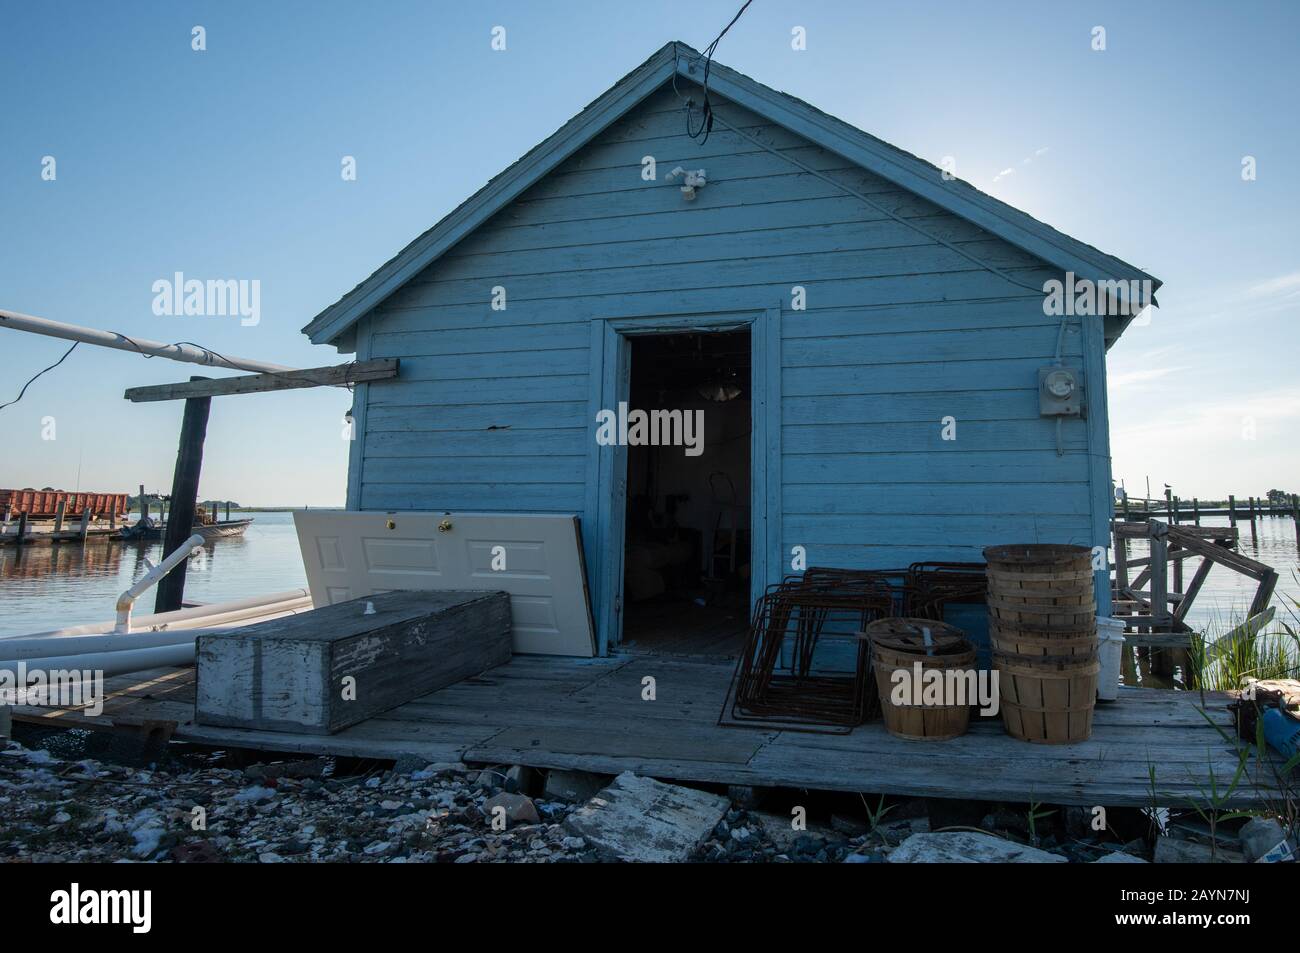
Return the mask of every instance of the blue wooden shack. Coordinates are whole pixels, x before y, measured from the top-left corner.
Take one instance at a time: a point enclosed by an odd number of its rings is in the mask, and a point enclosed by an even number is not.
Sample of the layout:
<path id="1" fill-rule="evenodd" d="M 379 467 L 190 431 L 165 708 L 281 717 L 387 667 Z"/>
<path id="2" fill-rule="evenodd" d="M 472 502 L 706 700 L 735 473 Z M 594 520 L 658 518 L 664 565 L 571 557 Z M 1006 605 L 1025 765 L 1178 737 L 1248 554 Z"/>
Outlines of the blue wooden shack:
<path id="1" fill-rule="evenodd" d="M 400 357 L 400 377 L 356 387 L 347 502 L 350 509 L 579 514 L 601 650 L 619 642 L 634 610 L 685 590 L 701 608 L 740 588 L 737 613 L 763 587 L 802 565 L 883 568 L 924 560 L 976 561 L 987 544 L 1036 541 L 1108 546 L 1112 507 L 1104 355 L 1159 284 L 1152 277 L 789 95 L 712 62 L 706 78 L 712 128 L 704 135 L 705 61 L 684 43 L 669 43 L 305 327 L 310 340 L 367 358 Z M 602 412 L 621 406 L 704 410 L 704 451 L 599 442 Z M 1099 316 L 1078 314 L 1072 289 L 1095 288 Z M 1052 394 L 1042 379 L 1063 368 L 1074 391 Z M 1064 285 L 1065 309 L 1044 307 L 1052 280 Z M 1100 604 L 1109 605 L 1105 572 L 1098 574 Z"/>

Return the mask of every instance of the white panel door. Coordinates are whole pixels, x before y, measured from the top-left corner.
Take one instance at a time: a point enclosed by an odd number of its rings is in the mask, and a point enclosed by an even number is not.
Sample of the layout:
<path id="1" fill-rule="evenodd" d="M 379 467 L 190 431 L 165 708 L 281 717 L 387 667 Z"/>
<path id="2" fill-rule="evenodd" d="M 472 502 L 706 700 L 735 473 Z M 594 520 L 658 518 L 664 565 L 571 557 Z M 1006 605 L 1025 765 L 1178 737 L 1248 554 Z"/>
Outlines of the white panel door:
<path id="1" fill-rule="evenodd" d="M 295 511 L 295 522 L 314 606 L 324 606 L 366 595 L 401 589 L 505 590 L 511 596 L 514 652 L 591 657 L 596 651 L 577 516 L 568 515 L 327 511 Z"/>

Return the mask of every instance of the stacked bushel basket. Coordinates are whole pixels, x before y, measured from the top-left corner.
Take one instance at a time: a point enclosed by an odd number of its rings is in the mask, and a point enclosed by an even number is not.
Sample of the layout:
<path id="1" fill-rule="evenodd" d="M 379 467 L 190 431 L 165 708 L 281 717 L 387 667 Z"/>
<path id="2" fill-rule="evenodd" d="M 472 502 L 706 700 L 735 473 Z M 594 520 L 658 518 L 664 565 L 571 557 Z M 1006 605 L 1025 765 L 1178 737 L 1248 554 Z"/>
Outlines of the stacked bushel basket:
<path id="1" fill-rule="evenodd" d="M 1099 670 L 1095 596 L 1091 549 L 1080 546 L 1036 544 L 991 547 L 983 550 L 987 564 L 989 623 L 994 665 L 999 674 L 1000 702 L 1005 729 L 1013 736 L 1026 741 L 1051 744 L 1083 741 L 1090 737 Z"/>

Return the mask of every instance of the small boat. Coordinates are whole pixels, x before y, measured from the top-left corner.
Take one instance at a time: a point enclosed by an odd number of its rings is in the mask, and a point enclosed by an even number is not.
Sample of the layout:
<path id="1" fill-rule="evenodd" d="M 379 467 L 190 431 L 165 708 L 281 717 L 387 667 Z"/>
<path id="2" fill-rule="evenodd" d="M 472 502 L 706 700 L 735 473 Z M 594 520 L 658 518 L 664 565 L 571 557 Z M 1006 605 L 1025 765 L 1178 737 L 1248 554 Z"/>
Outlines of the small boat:
<path id="1" fill-rule="evenodd" d="M 205 540 L 241 536 L 253 520 L 247 518 L 213 522 L 204 524 L 195 523 L 192 527 L 192 533 L 202 536 Z M 146 516 L 133 524 L 121 528 L 121 537 L 126 540 L 147 541 L 162 540 L 165 534 L 167 523 L 154 521 L 151 517 Z"/>

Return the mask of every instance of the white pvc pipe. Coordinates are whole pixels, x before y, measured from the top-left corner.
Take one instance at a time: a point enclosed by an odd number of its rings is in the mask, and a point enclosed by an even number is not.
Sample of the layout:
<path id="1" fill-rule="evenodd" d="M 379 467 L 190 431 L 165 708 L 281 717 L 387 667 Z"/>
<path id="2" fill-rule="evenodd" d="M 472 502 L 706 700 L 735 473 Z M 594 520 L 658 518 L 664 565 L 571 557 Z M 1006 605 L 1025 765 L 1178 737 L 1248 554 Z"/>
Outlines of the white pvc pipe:
<path id="1" fill-rule="evenodd" d="M 202 546 L 204 539 L 200 534 L 193 534 L 157 565 L 151 569 L 118 597 L 116 622 L 113 632 L 118 633 L 129 633 L 131 629 L 131 614 L 135 600 L 190 556 L 193 551 Z"/>
<path id="2" fill-rule="evenodd" d="M 89 634 L 51 638 L 41 637 L 11 639 L 0 642 L 0 659 L 17 660 L 26 658 L 59 656 L 104 651 L 114 651 L 170 645 L 192 640 L 196 635 L 215 628 L 231 628 L 312 610 L 309 601 L 296 601 L 230 613 L 223 613 L 202 621 L 202 625 L 194 624 L 149 631 L 139 631 L 126 634 Z"/>
<path id="3" fill-rule="evenodd" d="M 168 344 L 140 338 L 129 338 L 122 334 L 59 322 L 11 311 L 0 309 L 0 326 L 27 332 L 195 364 L 261 373 L 284 372 L 295 368 L 248 359 L 218 355 L 206 349 L 184 344 Z"/>
<path id="4" fill-rule="evenodd" d="M 3 645 L 7 657 L 13 648 L 22 648 L 0 662 L 0 671 L 17 675 L 20 664 L 27 671 L 73 670 L 98 672 L 106 676 L 121 674 L 157 667 L 190 665 L 194 663 L 196 639 L 200 635 L 224 635 L 239 631 L 240 625 L 193 629 L 167 633 L 147 633 L 117 636 L 88 636 L 51 640 L 36 640 L 36 645 Z M 264 621 L 311 610 L 309 605 L 295 610 L 266 610 L 254 621 Z M 170 638 L 169 642 L 155 641 Z"/>
<path id="5" fill-rule="evenodd" d="M 132 617 L 132 630 L 137 633 L 189 629 L 257 617 L 267 611 L 311 609 L 311 598 L 307 590 L 301 588 L 236 600 Z M 0 656 L 7 656 L 10 643 L 15 640 L 58 639 L 110 633 L 113 629 L 114 622 L 96 622 L 40 632 L 0 636 Z"/>
<path id="6" fill-rule="evenodd" d="M 193 664 L 195 657 L 195 643 L 191 641 L 186 643 L 114 652 L 91 653 L 79 655 L 57 656 L 0 662 L 0 671 L 7 671 L 16 679 L 20 662 L 28 673 L 38 670 L 46 672 L 75 670 L 93 672 L 107 677 L 152 668 Z"/>
<path id="7" fill-rule="evenodd" d="M 192 630 L 168 631 L 119 634 L 86 635 L 55 639 L 41 638 L 15 639 L 0 643 L 1 666 L 13 661 L 67 656 L 90 653 L 123 651 L 174 645 L 193 640 L 197 634 Z"/>

